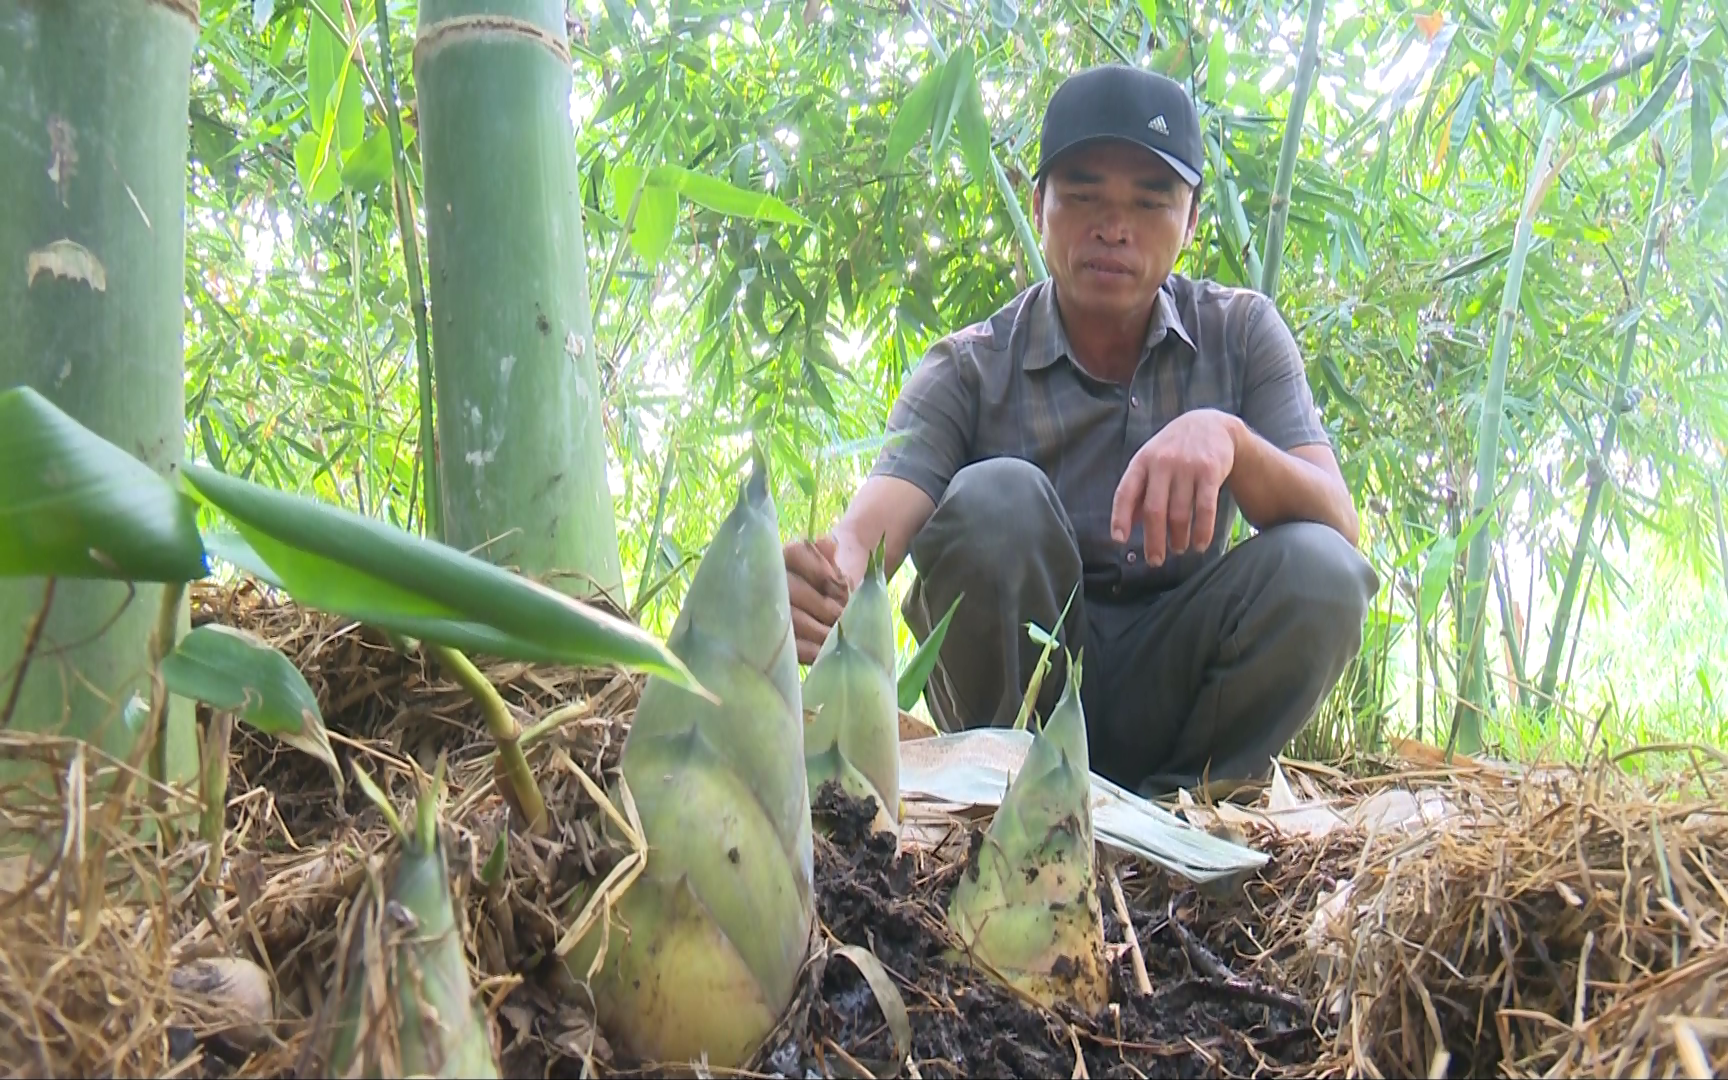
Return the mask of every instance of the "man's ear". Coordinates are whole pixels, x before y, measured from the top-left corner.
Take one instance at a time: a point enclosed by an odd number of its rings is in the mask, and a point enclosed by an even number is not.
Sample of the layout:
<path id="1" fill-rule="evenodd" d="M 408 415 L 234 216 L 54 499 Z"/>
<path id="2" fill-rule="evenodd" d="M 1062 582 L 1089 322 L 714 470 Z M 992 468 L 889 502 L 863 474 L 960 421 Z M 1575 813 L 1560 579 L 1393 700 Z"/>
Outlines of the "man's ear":
<path id="1" fill-rule="evenodd" d="M 1033 223 L 1036 230 L 1042 234 L 1044 224 L 1043 219 L 1043 201 L 1045 181 L 1041 179 L 1035 183 L 1032 194 Z"/>
<path id="2" fill-rule="evenodd" d="M 1190 207 L 1190 212 L 1185 234 L 1184 245 L 1191 243 L 1197 231 L 1199 211 L 1201 199 L 1201 189 L 1198 186 L 1191 188 Z"/>

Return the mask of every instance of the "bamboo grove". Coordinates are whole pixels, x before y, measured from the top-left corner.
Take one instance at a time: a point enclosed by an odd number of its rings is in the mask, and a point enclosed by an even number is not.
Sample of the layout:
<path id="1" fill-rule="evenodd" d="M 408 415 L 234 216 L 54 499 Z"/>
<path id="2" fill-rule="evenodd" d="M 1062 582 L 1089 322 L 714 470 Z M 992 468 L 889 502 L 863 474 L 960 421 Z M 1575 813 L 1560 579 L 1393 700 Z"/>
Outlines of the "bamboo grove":
<path id="1" fill-rule="evenodd" d="M 382 0 L 373 6 L 0 0 L 1 215 L 0 354 L 1 429 L 0 656 L 28 656 L 45 605 L 97 695 L 23 664 L 6 719 L 96 739 L 161 782 L 213 787 L 227 728 L 197 729 L 189 696 L 335 762 L 291 672 L 274 670 L 285 706 L 225 694 L 210 671 L 272 662 L 266 651 L 187 632 L 181 593 L 217 557 L 301 598 L 423 644 L 487 709 L 514 828 L 550 827 L 516 728 L 466 654 L 624 666 L 649 675 L 622 754 L 611 837 L 638 850 L 629 883 L 587 882 L 562 914 L 586 931 L 560 949 L 609 1034 L 632 1057 L 743 1067 L 784 1014 L 815 941 L 812 807 L 826 782 L 875 803 L 875 829 L 898 832 L 896 628 L 880 549 L 815 665 L 798 670 L 779 544 L 828 520 L 896 382 L 935 333 L 967 323 L 1044 270 L 1023 206 L 1033 101 L 1070 64 L 1111 55 L 1187 74 L 1204 103 L 1212 170 L 1195 271 L 1262 287 L 1293 315 L 1392 581 L 1349 696 L 1375 681 L 1394 634 L 1409 634 L 1435 737 L 1475 750 L 1491 703 L 1552 708 L 1572 611 L 1605 561 L 1599 515 L 1625 534 L 1642 516 L 1700 568 L 1716 557 L 1728 403 L 1720 360 L 1727 283 L 1713 232 L 1728 201 L 1718 150 L 1728 23 L 1715 7 L 1672 2 L 1610 47 L 1590 35 L 1640 11 L 1578 13 L 1545 3 L 1349 15 L 1323 4 L 1218 6 L 1192 15 L 1130 2 L 1038 13 L 998 0 L 935 16 L 923 6 L 608 4 L 572 20 L 558 4 L 423 2 L 410 26 Z M 1050 717 L 1026 717 L 1034 738 L 946 912 L 963 957 L 1034 998 L 1097 1011 L 1107 1000 L 1080 681 L 1085 657 L 1070 657 L 1075 677 Z M 495 1075 L 458 936 L 438 823 L 441 765 L 406 824 L 363 769 L 353 773 L 396 837 L 391 871 L 366 889 L 328 1065 L 369 1074 Z M 293 190 L 292 272 L 243 270 L 259 229 L 210 223 L 212 208 L 259 213 L 273 186 Z M 1513 596 L 1504 547 L 1520 530 L 1559 598 L 1541 665 L 1528 664 L 1534 606 Z M 1364 87 L 1368 40 L 1419 69 L 1351 108 L 1337 71 Z M 1452 189 L 1464 169 L 1508 193 L 1465 206 Z M 1268 23 L 1288 49 L 1276 70 L 1251 55 Z M 1461 237 L 1450 249 L 1379 245 L 1436 231 Z M 846 339 L 868 338 L 876 367 L 841 358 Z M 867 43 L 891 24 L 900 43 L 877 58 Z M 1370 203 L 1361 191 L 1395 185 L 1412 197 Z M 1575 532 L 1555 526 L 1567 502 L 1584 503 Z M 219 852 L 221 820 L 196 826 Z"/>

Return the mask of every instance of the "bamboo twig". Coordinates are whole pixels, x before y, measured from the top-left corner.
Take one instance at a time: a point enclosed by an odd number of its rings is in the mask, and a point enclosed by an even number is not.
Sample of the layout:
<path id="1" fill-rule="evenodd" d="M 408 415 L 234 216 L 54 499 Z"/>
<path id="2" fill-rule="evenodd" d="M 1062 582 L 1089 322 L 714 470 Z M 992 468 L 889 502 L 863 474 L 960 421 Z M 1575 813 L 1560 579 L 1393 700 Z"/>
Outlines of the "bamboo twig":
<path id="1" fill-rule="evenodd" d="M 482 710 L 489 733 L 498 746 L 499 756 L 495 767 L 508 796 L 524 819 L 530 833 L 541 834 L 546 830 L 548 816 L 544 800 L 527 762 L 520 743 L 520 730 L 501 695 L 467 657 L 458 650 L 443 645 L 428 645 L 429 651 L 460 685 L 472 695 Z"/>
<path id="2" fill-rule="evenodd" d="M 1151 996 L 1152 989 L 1139 940 L 1126 903 L 1117 866 L 1110 867 L 1109 881 L 1114 909 L 1123 926 L 1123 933 L 1129 948 L 1136 989 L 1141 996 Z"/>
<path id="3" fill-rule="evenodd" d="M 13 682 L 4 707 L 0 711 L 0 730 L 4 730 L 9 726 L 22 690 L 26 676 L 52 607 L 57 579 L 50 576 L 46 582 L 42 604 L 27 630 Z"/>
<path id="4" fill-rule="evenodd" d="M 420 465 L 422 472 L 424 534 L 429 538 L 441 541 L 443 527 L 437 469 L 433 372 L 429 349 L 426 294 L 421 270 L 410 177 L 402 134 L 398 84 L 394 72 L 386 0 L 375 0 L 377 36 L 383 85 L 382 98 L 393 155 L 393 194 L 408 281 L 415 332 L 420 412 Z"/>

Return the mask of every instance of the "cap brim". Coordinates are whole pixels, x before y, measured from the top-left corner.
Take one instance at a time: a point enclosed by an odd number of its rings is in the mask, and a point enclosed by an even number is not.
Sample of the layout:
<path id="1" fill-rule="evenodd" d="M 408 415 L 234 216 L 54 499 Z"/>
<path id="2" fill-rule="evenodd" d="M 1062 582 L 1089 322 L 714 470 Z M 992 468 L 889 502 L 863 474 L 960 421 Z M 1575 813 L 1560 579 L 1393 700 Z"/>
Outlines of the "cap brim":
<path id="1" fill-rule="evenodd" d="M 1168 152 L 1119 135 L 1102 134 L 1080 138 L 1066 145 L 1055 155 L 1043 163 L 1033 175 L 1034 182 L 1045 176 L 1060 159 L 1076 149 L 1102 142 L 1120 142 L 1157 155 L 1190 187 L 1199 187 L 1201 175 Z"/>

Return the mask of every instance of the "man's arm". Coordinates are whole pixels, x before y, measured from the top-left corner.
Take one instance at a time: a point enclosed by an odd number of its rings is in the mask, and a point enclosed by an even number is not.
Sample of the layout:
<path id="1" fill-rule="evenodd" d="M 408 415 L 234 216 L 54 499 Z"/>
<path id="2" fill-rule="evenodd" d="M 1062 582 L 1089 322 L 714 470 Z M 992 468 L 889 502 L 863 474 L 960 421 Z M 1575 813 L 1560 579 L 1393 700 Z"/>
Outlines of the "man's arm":
<path id="1" fill-rule="evenodd" d="M 1231 426 L 1235 460 L 1228 483 L 1246 521 L 1258 530 L 1294 521 L 1312 521 L 1330 525 L 1354 545 L 1360 543 L 1357 512 L 1309 389 L 1302 354 L 1289 328 L 1271 300 L 1257 296 L 1256 310 L 1250 314 L 1242 345 L 1246 356 L 1242 417 Z"/>
<path id="2" fill-rule="evenodd" d="M 832 531 L 836 547 L 835 559 L 849 586 L 854 588 L 862 579 L 870 552 L 882 538 L 886 537 L 884 575 L 890 578 L 907 555 L 912 539 L 934 511 L 936 504 L 920 487 L 896 476 L 877 474 L 865 481 Z"/>
<path id="3" fill-rule="evenodd" d="M 1161 565 L 1167 556 L 1208 547 L 1212 541 L 1220 488 L 1228 487 L 1245 519 L 1259 531 L 1296 520 L 1329 524 L 1354 546 L 1359 543 L 1359 520 L 1309 391 L 1302 360 L 1290 332 L 1270 302 L 1258 298 L 1259 309 L 1250 315 L 1241 346 L 1246 350 L 1242 416 L 1207 408 L 1179 415 L 1136 452 L 1117 488 L 1112 509 L 1112 537 L 1126 543 L 1136 519 L 1143 525 L 1145 553 L 1149 565 Z"/>
<path id="4" fill-rule="evenodd" d="M 1257 531 L 1293 521 L 1314 521 L 1332 526 L 1354 546 L 1359 544 L 1359 523 L 1357 511 L 1332 451 L 1326 444 L 1309 444 L 1282 451 L 1236 417 L 1229 417 L 1234 449 L 1234 465 L 1227 482 L 1243 516 Z"/>
<path id="5" fill-rule="evenodd" d="M 851 591 L 861 581 L 872 549 L 886 538 L 884 574 L 891 577 L 907 555 L 914 536 L 933 513 L 937 499 L 965 458 L 973 426 L 974 394 L 966 364 L 950 338 L 935 344 L 903 387 L 890 414 L 887 426 L 891 441 L 837 523 L 825 537 L 788 543 L 784 549 L 795 634 L 800 662 L 811 663 Z"/>

